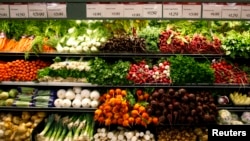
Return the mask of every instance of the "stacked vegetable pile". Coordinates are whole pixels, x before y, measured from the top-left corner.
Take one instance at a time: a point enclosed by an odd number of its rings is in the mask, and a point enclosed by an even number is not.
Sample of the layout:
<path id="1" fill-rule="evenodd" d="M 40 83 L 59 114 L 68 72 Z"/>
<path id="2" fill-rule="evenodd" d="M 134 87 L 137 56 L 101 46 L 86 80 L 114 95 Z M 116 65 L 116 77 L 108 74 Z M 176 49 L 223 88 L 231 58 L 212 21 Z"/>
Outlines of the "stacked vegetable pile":
<path id="1" fill-rule="evenodd" d="M 14 39 L 10 39 L 4 34 L 6 33 L 1 32 L 0 35 L 0 51 L 5 52 L 33 52 L 37 51 L 44 52 L 53 52 L 57 51 L 53 48 L 54 43 L 53 43 L 49 40 L 40 36 L 36 37 L 34 35 L 28 36 L 23 36 L 18 40 Z M 38 42 L 41 42 L 38 47 L 37 44 Z"/>
<path id="2" fill-rule="evenodd" d="M 81 114 L 63 115 L 53 114 L 49 115 L 46 122 L 45 123 L 44 129 L 42 129 L 42 131 L 36 135 L 36 140 L 39 141 L 51 140 L 54 141 L 83 141 L 83 140 L 87 141 L 91 141 L 93 137 L 94 125 L 93 117 L 91 114 L 83 113 L 85 114 Z"/>
<path id="3" fill-rule="evenodd" d="M 101 58 L 97 58 L 90 60 L 90 70 L 88 71 L 88 75 L 86 75 L 87 82 L 94 84 L 103 85 L 119 85 L 128 84 L 129 82 L 126 78 L 127 73 L 129 69 L 130 62 L 129 61 L 115 60 L 113 61 L 115 62 L 106 62 L 108 61 Z"/>
<path id="4" fill-rule="evenodd" d="M 0 106 L 12 106 L 14 102 L 14 100 L 16 97 L 18 93 L 18 90 L 16 89 L 9 89 L 11 90 L 7 90 L 3 91 L 5 90 L 0 90 Z"/>
<path id="5" fill-rule="evenodd" d="M 168 29 L 166 30 L 161 32 L 159 39 L 159 47 L 161 52 L 164 53 L 169 53 L 194 54 L 222 54 L 223 52 L 221 48 L 221 42 L 219 38 L 213 37 L 213 40 L 209 40 L 205 37 L 203 35 L 197 34 L 192 35 L 194 36 L 181 35 L 181 33 L 176 31 L 173 31 L 172 29 Z"/>
<path id="6" fill-rule="evenodd" d="M 106 30 L 103 25 L 102 21 L 94 20 L 96 21 L 77 20 L 73 25 L 73 26 L 68 29 L 68 33 L 62 36 L 56 47 L 56 50 L 60 53 L 84 53 L 97 52 L 99 51 L 99 47 L 105 42 L 107 37 L 105 32 Z"/>
<path id="7" fill-rule="evenodd" d="M 146 48 L 145 39 L 140 37 L 139 37 L 121 36 L 119 37 L 113 37 L 109 39 L 101 46 L 99 50 L 102 52 L 128 52 L 141 53 L 146 52 Z"/>
<path id="8" fill-rule="evenodd" d="M 0 81 L 30 81 L 37 80 L 37 74 L 38 70 L 46 67 L 50 64 L 49 63 L 38 59 L 36 60 L 31 61 L 21 60 L 17 60 L 9 62 L 1 62 L 0 65 Z"/>
<path id="9" fill-rule="evenodd" d="M 147 26 L 149 27 L 143 28 L 138 32 L 138 37 L 144 38 L 145 40 L 147 53 L 148 52 L 154 53 L 159 52 L 158 41 L 159 43 L 158 39 L 159 41 L 159 35 L 161 30 L 162 29 L 157 27 L 151 26 Z"/>
<path id="10" fill-rule="evenodd" d="M 94 115 L 95 120 L 101 124 L 106 126 L 115 125 L 120 125 L 126 127 L 131 127 L 134 125 L 142 126 L 147 127 L 147 125 L 152 123 L 154 124 L 158 124 L 158 118 L 156 117 L 149 116 L 149 115 L 146 110 L 146 105 L 145 101 L 147 100 L 149 96 L 147 92 L 144 92 L 140 90 L 136 91 L 137 95 L 137 102 L 136 100 L 132 94 L 128 91 L 118 88 L 116 89 L 110 89 L 104 94 L 100 97 L 100 105 L 96 111 L 95 112 L 95 117 Z"/>
<path id="11" fill-rule="evenodd" d="M 72 87 L 74 88 L 65 89 L 61 89 L 57 90 L 57 97 L 54 102 L 54 106 L 60 108 L 62 107 L 67 108 L 71 107 L 78 108 L 97 108 L 99 104 L 99 101 L 100 93 L 96 90 L 83 89 L 80 87 Z"/>
<path id="12" fill-rule="evenodd" d="M 217 120 L 218 118 L 218 124 L 221 125 L 240 125 L 247 124 L 247 126 L 250 122 L 250 112 L 236 113 L 234 113 L 224 109 L 218 111 L 218 115 Z"/>
<path id="13" fill-rule="evenodd" d="M 49 66 L 39 70 L 38 73 L 38 81 L 42 81 L 57 82 L 86 82 L 86 78 L 87 72 L 88 71 L 90 70 L 90 66 L 88 61 L 83 61 L 82 59 L 78 60 L 67 60 L 62 61 L 60 57 L 56 57 L 54 60 L 54 63 Z"/>
<path id="14" fill-rule="evenodd" d="M 137 83 L 141 84 L 142 83 L 170 83 L 170 63 L 167 61 L 162 61 L 164 62 L 157 64 L 159 65 L 154 65 L 151 69 L 145 60 L 143 60 L 136 64 L 131 64 L 129 70 L 127 77 L 127 79 L 137 84 Z"/>
<path id="15" fill-rule="evenodd" d="M 225 33 L 226 34 L 222 41 L 222 48 L 225 50 L 226 54 L 234 58 L 237 56 L 246 57 L 244 58 L 249 58 L 250 44 L 250 32 L 249 28 L 242 31 L 243 32 L 236 30 L 231 30 Z"/>
<path id="16" fill-rule="evenodd" d="M 172 56 L 168 58 L 168 60 L 170 63 L 171 70 L 170 73 L 171 80 L 173 84 L 177 84 L 196 83 L 213 83 L 214 81 L 214 72 L 212 68 L 210 68 L 211 63 L 207 61 L 203 62 L 199 62 L 194 59 L 195 58 L 184 56 L 178 55 L 176 56 Z"/>
<path id="17" fill-rule="evenodd" d="M 214 99 L 211 93 L 203 91 L 199 92 L 189 92 L 185 89 L 181 88 L 182 89 L 175 90 L 171 88 L 166 90 L 162 88 L 158 89 L 155 89 L 153 93 L 151 95 L 149 99 L 150 99 L 150 103 L 147 108 L 147 112 L 152 116 L 159 117 L 159 123 L 163 125 L 168 124 L 172 125 L 175 124 L 198 124 L 215 123 L 217 114 L 217 109 L 215 104 L 214 103 Z"/>
<path id="18" fill-rule="evenodd" d="M 215 79 L 215 83 L 224 83 L 247 84 L 248 82 L 248 77 L 247 73 L 242 70 L 237 66 L 229 63 L 224 60 L 213 60 L 211 66 L 214 71 Z"/>
<path id="19" fill-rule="evenodd" d="M 177 127 L 173 128 L 166 128 L 160 131 L 159 132 L 158 137 L 158 141 L 198 141 L 196 140 L 203 141 L 208 141 L 208 132 L 206 128 L 200 128 L 182 127 Z"/>
<path id="20" fill-rule="evenodd" d="M 19 87 L 18 90 L 18 94 L 16 96 L 15 100 L 14 100 L 12 105 L 18 107 L 51 107 L 53 106 L 53 102 L 55 98 L 54 95 L 55 92 L 52 90 L 42 90 L 31 87 Z"/>
<path id="21" fill-rule="evenodd" d="M 0 140 L 7 141 L 30 141 L 30 139 L 32 132 L 37 125 L 45 118 L 46 114 L 43 112 L 36 112 L 32 113 L 28 112 L 23 112 L 21 113 L 1 113 L 0 116 Z"/>
<path id="22" fill-rule="evenodd" d="M 230 99 L 234 105 L 239 105 L 246 106 L 250 105 L 250 96 L 247 94 L 238 92 L 234 92 L 229 94 Z"/>
<path id="23" fill-rule="evenodd" d="M 154 134 L 147 130 L 145 132 L 136 130 L 128 130 L 124 128 L 120 127 L 116 128 L 118 129 L 110 130 L 105 129 L 107 128 L 99 128 L 97 129 L 97 133 L 94 134 L 94 141 L 101 141 L 99 140 L 106 141 L 136 141 L 140 140 L 149 141 L 155 141 L 155 139 Z"/>

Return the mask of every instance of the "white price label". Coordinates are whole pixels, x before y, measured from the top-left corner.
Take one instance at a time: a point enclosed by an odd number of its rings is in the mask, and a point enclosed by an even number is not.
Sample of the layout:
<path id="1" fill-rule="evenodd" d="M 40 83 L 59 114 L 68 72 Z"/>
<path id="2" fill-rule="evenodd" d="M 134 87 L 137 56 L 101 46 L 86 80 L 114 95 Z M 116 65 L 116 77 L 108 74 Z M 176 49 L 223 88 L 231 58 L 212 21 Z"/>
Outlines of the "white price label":
<path id="1" fill-rule="evenodd" d="M 189 4 L 191 5 L 187 4 L 189 5 L 183 5 L 183 11 L 182 9 L 183 14 L 183 18 L 201 18 L 201 5 L 193 5 Z"/>
<path id="2" fill-rule="evenodd" d="M 163 7 L 163 17 L 166 18 L 181 18 L 182 16 L 182 5 L 178 4 L 164 4 Z"/>
<path id="3" fill-rule="evenodd" d="M 13 18 L 28 18 L 28 5 L 26 4 L 13 4 L 11 5 L 10 6 L 10 17 Z"/>
<path id="4" fill-rule="evenodd" d="M 162 18 L 162 4 L 156 4 L 146 3 L 148 4 L 143 4 L 143 17 L 148 18 Z"/>
<path id="5" fill-rule="evenodd" d="M 28 5 L 29 17 L 32 18 L 47 18 L 47 8 L 46 3 L 29 3 Z"/>
<path id="6" fill-rule="evenodd" d="M 250 5 L 246 6 L 242 6 L 241 13 L 241 18 L 244 19 L 250 19 Z"/>
<path id="7" fill-rule="evenodd" d="M 123 4 L 105 4 L 104 7 L 104 17 L 109 18 L 123 17 L 123 11 L 124 7 L 123 9 Z"/>
<path id="8" fill-rule="evenodd" d="M 133 18 L 142 17 L 143 15 L 143 5 L 141 4 L 124 4 L 124 5 L 123 9 L 124 7 L 123 13 L 124 11 L 124 17 L 129 18 Z"/>
<path id="9" fill-rule="evenodd" d="M 47 5 L 47 9 L 48 17 L 51 18 L 67 18 L 67 12 L 66 8 L 67 10 L 67 6 L 66 4 L 56 3 L 48 3 Z"/>
<path id="10" fill-rule="evenodd" d="M 202 18 L 211 18 L 215 19 L 217 18 L 221 18 L 221 15 L 222 5 L 217 5 L 203 4 L 203 7 Z"/>
<path id="11" fill-rule="evenodd" d="M 229 5 L 224 5 L 222 8 L 222 18 L 225 19 L 240 19 L 241 17 L 241 6 L 236 6 L 238 5 L 233 6 Z"/>
<path id="12" fill-rule="evenodd" d="M 0 18 L 9 18 L 9 5 L 7 4 L 0 4 Z"/>
<path id="13" fill-rule="evenodd" d="M 86 11 L 87 9 L 86 13 L 86 17 L 89 18 L 98 18 L 103 17 L 104 5 L 102 4 L 93 4 L 91 3 L 86 5 Z"/>

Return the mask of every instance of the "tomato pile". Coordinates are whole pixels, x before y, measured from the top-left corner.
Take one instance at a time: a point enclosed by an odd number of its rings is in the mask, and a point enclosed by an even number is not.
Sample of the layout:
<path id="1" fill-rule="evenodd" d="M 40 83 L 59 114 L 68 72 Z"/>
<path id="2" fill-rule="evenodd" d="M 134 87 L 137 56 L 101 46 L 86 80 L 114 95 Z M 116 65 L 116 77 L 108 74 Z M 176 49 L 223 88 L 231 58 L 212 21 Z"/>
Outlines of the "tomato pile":
<path id="1" fill-rule="evenodd" d="M 152 69 L 147 63 L 145 60 L 143 60 L 136 64 L 131 64 L 130 67 L 127 77 L 127 79 L 137 84 L 146 83 L 170 83 L 170 63 L 167 61 L 165 61 L 156 65 L 153 65 Z"/>
<path id="2" fill-rule="evenodd" d="M 211 66 L 214 70 L 215 79 L 215 83 L 229 83 L 244 84 L 248 83 L 248 80 L 247 73 L 241 70 L 236 66 L 233 65 L 229 63 L 224 60 L 219 60 L 217 61 L 213 61 L 212 65 Z"/>
<path id="3" fill-rule="evenodd" d="M 17 60 L 9 62 L 4 62 L 0 63 L 0 81 L 32 81 L 37 79 L 37 71 L 42 68 L 49 66 L 49 63 L 41 60 L 28 61 L 22 60 Z"/>
<path id="4" fill-rule="evenodd" d="M 148 100 L 149 96 L 149 94 L 141 90 L 136 90 L 137 100 L 136 102 L 136 100 L 131 93 L 126 90 L 123 90 L 119 88 L 115 88 L 117 89 L 109 89 L 107 93 L 103 94 L 100 98 L 101 105 L 98 108 L 95 112 L 94 119 L 100 123 L 100 124 L 104 124 L 105 126 L 116 125 L 120 125 L 126 127 L 130 127 L 134 125 L 138 125 L 146 127 L 147 125 L 152 123 L 157 124 L 158 124 L 158 118 L 156 117 L 150 117 L 146 110 L 146 105 L 143 104 L 143 101 Z"/>
<path id="5" fill-rule="evenodd" d="M 161 52 L 164 53 L 179 53 L 184 54 L 182 53 L 193 54 L 201 54 L 199 53 L 206 54 L 222 54 L 223 52 L 221 48 L 221 41 L 219 38 L 215 37 L 214 36 L 212 41 L 209 40 L 205 37 L 203 35 L 197 34 L 192 35 L 191 37 L 186 35 L 182 35 L 178 32 L 176 32 L 170 29 L 167 29 L 160 34 L 159 43 L 159 47 Z"/>

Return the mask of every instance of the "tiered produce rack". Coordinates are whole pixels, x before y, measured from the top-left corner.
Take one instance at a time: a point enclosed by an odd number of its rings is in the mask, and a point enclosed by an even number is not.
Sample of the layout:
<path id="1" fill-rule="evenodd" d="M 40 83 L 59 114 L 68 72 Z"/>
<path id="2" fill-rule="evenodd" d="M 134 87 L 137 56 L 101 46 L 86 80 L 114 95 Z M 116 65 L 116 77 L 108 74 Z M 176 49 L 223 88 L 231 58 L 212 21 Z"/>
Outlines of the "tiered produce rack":
<path id="1" fill-rule="evenodd" d="M 208 102 L 212 102 L 216 103 L 216 111 L 224 110 L 237 113 L 250 112 L 250 101 L 248 105 L 239 105 L 232 103 L 228 95 L 233 92 L 238 91 L 243 91 L 243 93 L 248 93 L 248 97 L 250 97 L 250 82 L 246 83 L 232 83 L 228 82 L 222 83 L 199 82 L 195 83 L 192 82 L 179 84 L 171 83 L 150 82 L 140 83 L 112 84 L 104 83 L 106 84 L 95 84 L 87 82 L 39 82 L 38 80 L 22 81 L 4 80 L 0 82 L 0 90 L 5 89 L 9 90 L 13 88 L 22 90 L 23 87 L 30 87 L 38 89 L 51 89 L 56 90 L 76 88 L 95 90 L 100 90 L 100 100 L 98 104 L 107 102 L 110 99 L 105 96 L 110 94 L 110 90 L 121 89 L 127 91 L 127 100 L 132 103 L 132 102 L 128 100 L 131 96 L 127 90 L 130 89 L 136 90 L 137 89 L 147 89 L 151 90 L 155 88 L 158 90 L 162 88 L 166 90 L 166 92 L 170 89 L 182 89 L 198 91 L 209 90 L 220 90 L 225 93 L 214 95 L 214 99 Z M 202 15 L 198 18 L 181 18 L 151 17 L 139 17 L 135 18 L 123 17 L 88 17 L 87 12 L 88 12 L 87 5 L 97 3 L 107 4 L 114 3 L 145 3 L 156 3 L 162 5 L 167 2 L 176 3 L 193 3 L 202 5 L 204 3 L 231 3 L 242 4 L 250 7 L 250 3 L 249 0 L 201 0 L 173 0 L 169 1 L 157 0 L 87 0 L 0 0 L 0 5 L 18 5 L 22 4 L 26 5 L 32 3 L 51 3 L 63 4 L 66 8 L 67 17 L 52 17 L 40 18 L 16 16 L 17 17 L 2 17 L 0 8 L 0 21 L 17 20 L 41 20 L 41 22 L 49 20 L 131 20 L 187 20 L 185 21 L 192 20 L 231 21 L 249 22 L 250 18 L 250 11 L 247 18 L 203 18 Z M 151 52 L 90 52 L 70 53 L 58 52 L 56 51 L 47 53 L 42 51 L 38 53 L 30 52 L 28 54 L 23 52 L 10 52 L 2 51 L 0 54 L 0 58 L 4 60 L 28 59 L 37 59 L 51 61 L 58 57 L 62 59 L 74 58 L 80 58 L 84 60 L 99 58 L 110 61 L 119 60 L 134 60 L 150 59 L 154 60 L 173 57 L 180 55 L 192 58 L 196 60 L 208 60 L 212 63 L 212 60 L 227 59 L 241 63 L 250 59 L 240 56 L 232 57 L 224 53 L 210 54 L 199 54 L 173 53 Z M 14 104 L 11 106 L 6 106 L 0 105 L 0 112 L 7 113 L 38 112 L 45 112 L 47 116 L 41 116 L 42 119 L 39 125 L 33 128 L 30 134 L 30 141 L 37 141 L 41 134 L 39 134 L 45 127 L 44 123 L 53 115 L 62 113 L 76 118 L 76 114 L 89 114 L 93 116 L 93 122 L 95 119 L 95 125 L 92 130 L 94 133 L 89 132 L 85 134 L 92 134 L 93 137 L 103 131 L 106 126 L 109 129 L 114 127 L 109 124 L 103 124 L 99 127 L 100 120 L 92 115 L 97 116 L 97 112 L 100 112 L 101 106 L 99 105 L 94 108 L 92 106 L 79 108 L 71 106 L 67 107 L 56 107 L 54 101 L 61 98 L 54 93 L 55 98 L 52 99 L 53 106 L 42 107 L 28 106 L 18 106 Z M 174 126 L 167 117 L 165 120 L 169 120 L 169 125 L 167 121 L 163 124 L 154 123 L 154 125 L 149 124 L 151 131 L 154 135 L 156 140 L 158 135 L 157 127 L 164 128 L 168 128 Z M 215 124 L 212 122 L 199 124 L 193 123 L 194 119 L 192 119 L 192 127 L 209 126 Z M 149 128 L 142 127 L 137 125 L 128 129 L 135 130 L 144 129 L 141 131 L 149 130 Z M 147 101 L 151 108 L 155 105 L 147 99 Z M 154 99 L 153 92 L 149 92 L 151 100 Z M 182 124 L 177 123 L 176 126 L 181 125 L 190 126 L 190 123 Z M 133 90 L 132 95 L 135 97 L 140 97 Z M 23 140 L 18 138 L 15 140 L 13 137 L 11 141 L 21 141 Z M 208 111 L 213 114 L 214 110 L 211 107 Z M 229 101 L 223 97 L 219 97 L 227 95 L 229 99 Z M 202 106 L 202 102 L 194 100 L 192 103 L 198 102 Z M 224 100 L 222 103 L 218 103 L 220 98 Z M 139 62 L 134 62 L 130 64 L 136 65 Z M 173 106 L 167 110 L 173 111 Z M 54 125 L 57 127 L 63 127 L 60 125 Z M 157 122 L 161 120 L 157 117 Z M 215 121 L 218 121 L 217 117 L 215 117 Z M 114 93 L 112 97 L 116 97 Z M 45 140 L 41 136 L 41 140 Z M 202 14 L 202 7 L 200 13 Z M 12 97 L 13 99 L 19 97 Z M 170 115 L 167 113 L 166 117 Z M 105 110 L 101 111 L 102 112 L 106 112 Z M 120 75 L 116 75 L 117 78 Z M 32 96 L 33 99 L 36 96 Z M 134 108 L 132 106 L 128 108 Z M 248 123 L 250 123 L 250 117 Z M 153 141 L 155 139 L 149 139 Z"/>

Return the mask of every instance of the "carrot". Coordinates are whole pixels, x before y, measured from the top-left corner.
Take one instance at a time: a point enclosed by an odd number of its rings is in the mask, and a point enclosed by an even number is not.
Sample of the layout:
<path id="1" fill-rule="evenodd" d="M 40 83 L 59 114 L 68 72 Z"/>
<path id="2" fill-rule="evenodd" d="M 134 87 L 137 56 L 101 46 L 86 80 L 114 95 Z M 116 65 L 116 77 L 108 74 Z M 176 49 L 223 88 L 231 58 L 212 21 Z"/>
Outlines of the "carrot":
<path id="1" fill-rule="evenodd" d="M 139 103 L 135 103 L 133 107 L 133 109 L 138 110 L 140 106 L 140 104 Z"/>
<path id="2" fill-rule="evenodd" d="M 120 117 L 117 121 L 118 124 L 121 125 L 123 124 L 123 119 L 121 118 Z"/>
<path id="3" fill-rule="evenodd" d="M 110 118 L 114 115 L 110 112 L 106 113 L 105 112 L 105 116 L 108 118 Z"/>
<path id="4" fill-rule="evenodd" d="M 112 119 L 108 118 L 106 119 L 105 120 L 105 126 L 107 126 L 111 125 L 111 120 Z"/>
<path id="5" fill-rule="evenodd" d="M 115 90 L 114 89 L 110 89 L 108 93 L 109 93 L 109 95 L 113 97 L 115 94 Z"/>
<path id="6" fill-rule="evenodd" d="M 144 100 L 147 101 L 148 101 L 150 95 L 148 93 L 144 93 L 143 97 L 144 95 Z"/>
<path id="7" fill-rule="evenodd" d="M 143 95 L 139 95 L 138 97 L 138 101 L 144 101 L 144 96 Z"/>
<path id="8" fill-rule="evenodd" d="M 159 119 L 157 117 L 153 117 L 152 120 L 153 124 L 157 125 L 159 123 Z"/>
<path id="9" fill-rule="evenodd" d="M 132 117 L 129 117 L 128 120 L 130 125 L 133 125 L 135 121 L 136 120 Z"/>
<path id="10" fill-rule="evenodd" d="M 135 110 L 135 109 L 131 111 L 131 116 L 133 117 L 137 117 L 139 114 L 138 110 Z"/>
<path id="11" fill-rule="evenodd" d="M 126 114 L 123 114 L 123 119 L 126 120 L 130 117 L 128 113 L 124 113 Z"/>
<path id="12" fill-rule="evenodd" d="M 142 113 L 146 111 L 146 108 L 144 106 L 140 106 L 138 110 L 139 110 L 139 113 Z"/>
<path id="13" fill-rule="evenodd" d="M 122 103 L 121 99 L 116 98 L 115 101 L 115 105 L 121 105 Z"/>
<path id="14" fill-rule="evenodd" d="M 121 93 L 122 96 L 126 96 L 127 95 L 127 91 L 126 90 L 122 90 Z"/>
<path id="15" fill-rule="evenodd" d="M 144 112 L 141 114 L 142 118 L 147 119 L 149 118 L 149 116 L 147 112 Z"/>
<path id="16" fill-rule="evenodd" d="M 122 126 L 123 125 L 125 127 L 129 127 L 130 125 L 129 126 L 129 121 L 127 120 L 123 120 Z"/>
<path id="17" fill-rule="evenodd" d="M 142 120 L 140 117 L 136 117 L 135 122 L 135 124 L 140 125 Z"/>
<path id="18" fill-rule="evenodd" d="M 118 119 L 122 117 L 121 116 L 119 113 L 114 113 L 114 119 Z"/>
<path id="19" fill-rule="evenodd" d="M 118 122 L 118 120 L 113 118 L 111 121 L 111 124 L 117 124 Z"/>
<path id="20" fill-rule="evenodd" d="M 118 95 L 120 95 L 122 91 L 120 88 L 116 88 L 115 90 L 115 94 Z"/>

